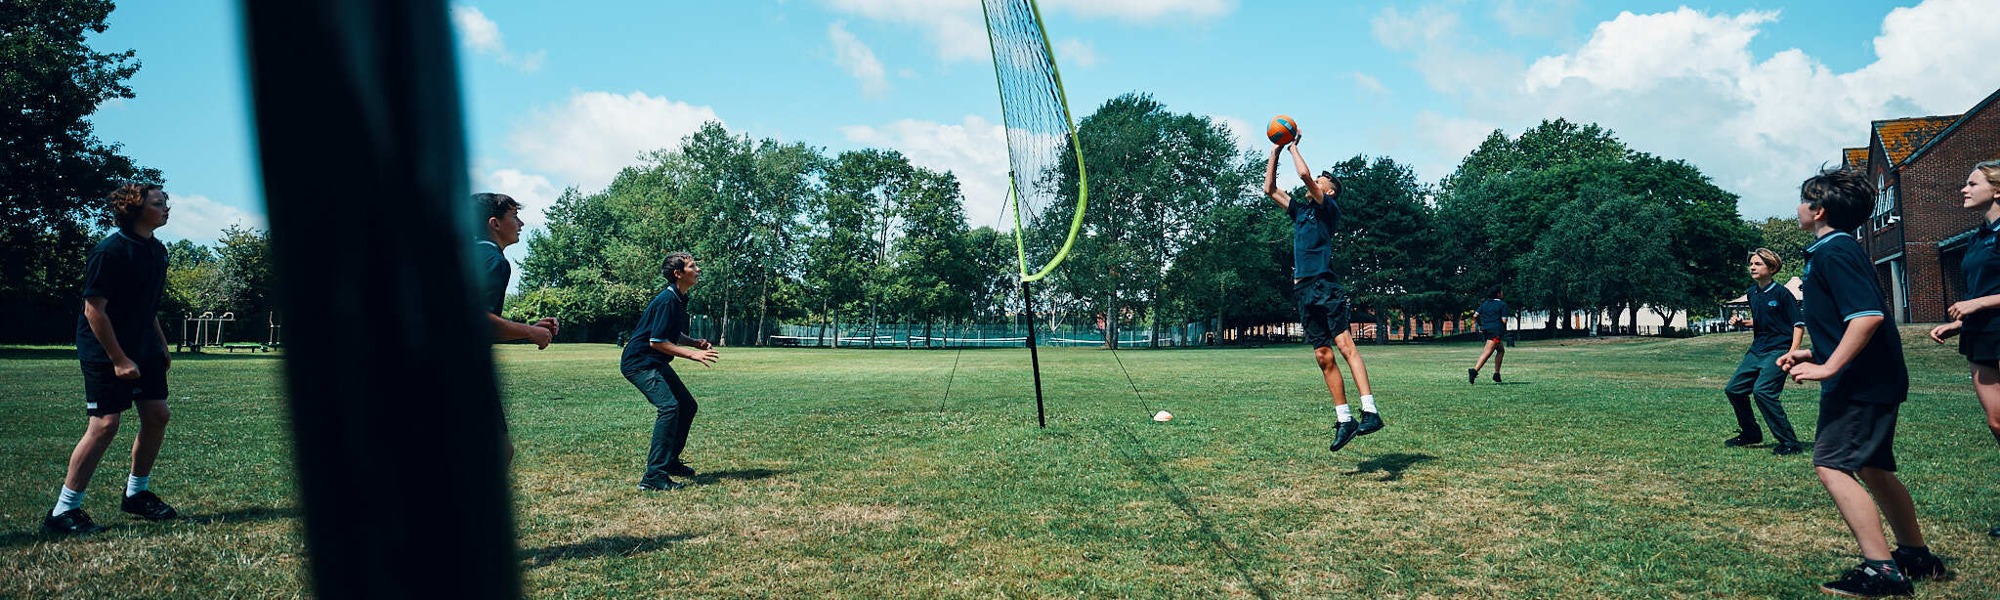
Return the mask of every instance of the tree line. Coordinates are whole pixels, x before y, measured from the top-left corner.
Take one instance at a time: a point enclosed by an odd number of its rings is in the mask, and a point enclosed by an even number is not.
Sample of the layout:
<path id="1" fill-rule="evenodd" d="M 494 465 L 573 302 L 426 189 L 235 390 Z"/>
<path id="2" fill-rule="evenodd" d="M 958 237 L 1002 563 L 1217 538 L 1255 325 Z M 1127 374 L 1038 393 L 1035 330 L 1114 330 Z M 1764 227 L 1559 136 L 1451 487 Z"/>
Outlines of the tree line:
<path id="1" fill-rule="evenodd" d="M 706 281 L 697 291 L 697 311 L 712 319 L 724 344 L 764 344 L 777 323 L 812 325 L 821 336 L 891 324 L 1006 323 L 1021 310 L 1013 232 L 966 225 L 963 195 L 956 175 L 918 166 L 893 149 L 829 151 L 803 143 L 751 138 L 711 122 L 670 148 L 643 155 L 600 191 L 565 190 L 545 215 L 546 229 L 531 232 L 511 316 L 562 317 L 569 340 L 615 341 L 665 282 L 656 269 L 662 252 L 687 249 L 703 259 Z M 1433 330 L 1460 317 L 1491 288 L 1504 287 L 1516 308 L 1560 314 L 1603 314 L 1629 324 L 1643 306 L 1664 314 L 1704 310 L 1742 290 L 1741 255 L 1761 238 L 1775 248 L 1799 242 L 1780 218 L 1748 224 L 1736 215 L 1736 199 L 1689 164 L 1631 149 L 1605 129 L 1556 119 L 1511 136 L 1496 130 L 1439 182 L 1419 182 L 1409 166 L 1388 157 L 1355 156 L 1324 164 L 1346 184 L 1335 261 L 1354 301 L 1375 322 L 1429 322 Z M 1090 167 L 1090 209 L 1071 258 L 1034 291 L 1037 310 L 1052 324 L 1154 331 L 1194 322 L 1215 330 L 1291 321 L 1289 221 L 1259 190 L 1265 153 L 1241 150 L 1230 130 L 1206 117 L 1172 111 L 1149 95 L 1133 93 L 1110 99 L 1078 122 L 1079 151 Z M 87 118 L 104 101 L 135 96 L 125 82 L 139 69 L 135 54 L 93 52 L 83 37 L 104 30 L 109 1 L 79 0 L 0 12 L 0 55 L 9 65 L 0 94 L 0 312 L 7 341 L 63 342 L 71 334 L 86 251 L 110 229 L 101 200 L 117 183 L 166 179 L 95 136 Z M 270 309 L 263 231 L 233 227 L 212 247 L 175 242 L 164 319 L 219 309 L 252 319 Z M 1029 252 L 1053 252 L 1063 227 L 1027 231 Z M 1046 174 L 1073 202 L 1078 174 L 1068 164 Z"/>
<path id="2" fill-rule="evenodd" d="M 893 150 L 865 149 L 832 153 L 798 142 L 758 141 L 709 122 L 673 149 L 648 153 L 599 192 L 566 190 L 529 241 L 515 316 L 555 315 L 566 319 L 579 339 L 608 340 L 624 329 L 665 281 L 657 272 L 657 257 L 670 250 L 690 250 L 706 262 L 697 311 L 715 318 L 727 343 L 762 344 L 775 323 L 809 323 L 838 333 L 890 323 L 923 325 L 1005 321 L 1021 309 L 1011 231 L 967 226 L 956 176 L 917 166 Z M 1556 119 L 1511 137 L 1496 130 L 1440 183 L 1420 183 L 1409 166 L 1388 157 L 1351 156 L 1327 167 L 1345 183 L 1334 261 L 1352 298 L 1375 322 L 1428 322 L 1434 329 L 1462 316 L 1492 288 L 1503 287 L 1519 310 L 1608 316 L 1610 326 L 1635 322 L 1642 307 L 1666 316 L 1708 309 L 1742 289 L 1741 255 L 1760 240 L 1759 229 L 1737 217 L 1736 198 L 1687 163 L 1631 149 L 1602 127 Z M 1228 128 L 1203 116 L 1175 112 L 1143 93 L 1111 99 L 1078 122 L 1079 149 L 1089 169 L 1089 211 L 1068 261 L 1035 289 L 1037 310 L 1050 323 L 1152 330 L 1199 322 L 1216 329 L 1291 321 L 1289 220 L 1259 191 L 1266 154 L 1240 150 Z M 1046 220 L 1066 225 L 1079 180 L 1073 165 L 1059 164 L 1047 175 L 1061 192 Z M 1025 232 L 1031 265 L 1058 247 L 1067 228 L 1043 227 Z"/>

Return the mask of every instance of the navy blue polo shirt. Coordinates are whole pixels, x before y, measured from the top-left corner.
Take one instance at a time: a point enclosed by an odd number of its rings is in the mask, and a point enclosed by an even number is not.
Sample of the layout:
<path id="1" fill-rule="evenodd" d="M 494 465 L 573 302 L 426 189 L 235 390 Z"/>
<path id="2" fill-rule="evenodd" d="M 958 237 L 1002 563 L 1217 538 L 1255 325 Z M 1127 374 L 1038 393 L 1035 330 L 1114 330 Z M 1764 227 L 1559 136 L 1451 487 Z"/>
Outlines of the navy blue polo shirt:
<path id="1" fill-rule="evenodd" d="M 687 300 L 671 284 L 651 301 L 630 335 L 621 358 L 621 373 L 631 373 L 643 370 L 667 367 L 672 357 L 653 348 L 650 342 L 663 341 L 678 343 L 679 338 L 688 332 Z"/>
<path id="2" fill-rule="evenodd" d="M 479 285 L 481 307 L 496 315 L 502 314 L 506 290 L 511 277 L 511 265 L 497 244 L 489 240 L 479 240 L 475 243 L 474 258 L 480 278 Z"/>
<path id="3" fill-rule="evenodd" d="M 1487 300 L 1478 307 L 1477 312 L 1478 325 L 1483 332 L 1505 332 L 1505 327 L 1504 319 L 1507 312 L 1507 305 L 1501 300 L 1497 298 Z"/>
<path id="4" fill-rule="evenodd" d="M 2000 239 L 2000 220 L 1976 229 L 1966 248 L 1960 267 L 1966 279 L 1966 290 L 1963 299 L 1968 300 L 1985 296 L 2000 295 L 2000 255 L 1996 255 L 1996 239 Z M 1964 331 L 1992 332 L 2000 330 L 2000 312 L 1989 310 L 1971 314 L 1962 319 Z"/>
<path id="5" fill-rule="evenodd" d="M 1331 232 L 1339 227 L 1341 214 L 1337 202 L 1332 198 L 1325 198 L 1323 202 L 1314 204 L 1309 196 L 1296 199 L 1289 204 L 1288 213 L 1292 220 L 1294 231 L 1294 263 L 1293 278 L 1298 279 L 1320 275 L 1331 275 Z"/>
<path id="6" fill-rule="evenodd" d="M 1815 362 L 1823 364 L 1840 342 L 1850 319 L 1879 315 L 1883 320 L 1873 336 L 1855 357 L 1839 373 L 1821 383 L 1822 401 L 1848 401 L 1875 404 L 1899 404 L 1907 397 L 1908 376 L 1894 317 L 1885 312 L 1868 255 L 1851 235 L 1844 232 L 1834 232 L 1821 237 L 1806 249 L 1806 263 L 1803 278 L 1803 318 L 1813 344 L 1812 353 Z"/>
<path id="7" fill-rule="evenodd" d="M 1760 288 L 1753 286 L 1746 291 L 1746 299 L 1749 304 L 1754 333 L 1749 352 L 1756 353 L 1789 350 L 1794 329 L 1805 324 L 1796 299 L 1788 289 L 1774 281 L 1767 286 Z"/>
<path id="8" fill-rule="evenodd" d="M 157 313 L 163 293 L 168 265 L 166 246 L 156 238 L 142 239 L 120 229 L 108 236 L 93 248 L 88 255 L 82 293 L 83 298 L 101 297 L 106 300 L 104 310 L 121 349 L 129 359 L 141 365 L 164 359 L 167 351 L 157 329 Z M 77 320 L 76 345 L 80 361 L 93 364 L 110 364 L 110 359 L 102 343 L 91 329 L 86 315 L 80 313 Z"/>

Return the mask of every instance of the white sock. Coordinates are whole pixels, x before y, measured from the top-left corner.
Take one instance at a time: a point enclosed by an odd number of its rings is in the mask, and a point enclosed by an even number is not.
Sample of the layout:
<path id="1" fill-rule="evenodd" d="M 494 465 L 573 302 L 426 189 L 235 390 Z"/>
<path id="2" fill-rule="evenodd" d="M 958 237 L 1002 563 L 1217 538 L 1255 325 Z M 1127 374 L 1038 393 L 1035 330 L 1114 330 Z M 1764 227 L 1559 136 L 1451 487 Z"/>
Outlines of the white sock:
<path id="1" fill-rule="evenodd" d="M 1371 394 L 1365 394 L 1360 397 L 1363 412 L 1368 413 L 1378 413 L 1374 401 L 1374 396 Z"/>
<path id="2" fill-rule="evenodd" d="M 150 476 L 128 475 L 128 481 L 125 493 L 127 497 L 133 496 L 142 491 L 145 491 L 149 489 Z"/>
<path id="3" fill-rule="evenodd" d="M 61 495 L 50 516 L 57 516 L 70 510 L 75 509 L 80 507 L 86 493 L 72 490 L 64 486 L 61 491 Z"/>
<path id="4" fill-rule="evenodd" d="M 1335 406 L 1338 422 L 1347 422 L 1352 420 L 1351 412 L 1349 405 L 1344 404 Z"/>

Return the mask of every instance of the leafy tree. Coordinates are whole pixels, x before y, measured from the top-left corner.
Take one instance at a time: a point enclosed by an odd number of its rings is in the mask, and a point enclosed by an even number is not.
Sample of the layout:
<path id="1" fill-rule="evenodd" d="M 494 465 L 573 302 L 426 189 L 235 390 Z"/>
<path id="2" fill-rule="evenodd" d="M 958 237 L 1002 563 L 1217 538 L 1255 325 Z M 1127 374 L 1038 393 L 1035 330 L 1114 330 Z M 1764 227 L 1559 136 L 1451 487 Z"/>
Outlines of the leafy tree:
<path id="1" fill-rule="evenodd" d="M 1783 268 L 1773 277 L 1781 283 L 1802 275 L 1804 266 L 1804 249 L 1814 241 L 1812 233 L 1799 227 L 1798 218 L 1794 217 L 1770 217 L 1760 222 L 1751 222 L 1750 226 L 1757 231 L 1759 238 L 1759 247 L 1769 248 L 1778 254 L 1783 261 Z M 1747 262 L 1747 251 L 1736 258 Z M 1747 283 L 1739 287 L 1747 287 Z"/>
<path id="2" fill-rule="evenodd" d="M 912 172 L 906 160 L 898 153 L 871 149 L 842 152 L 827 170 L 824 202 L 810 216 L 816 227 L 807 255 L 806 286 L 820 295 L 822 322 L 831 321 L 837 339 L 841 315 L 882 297 L 882 282 L 888 272 L 886 245 L 891 226 L 886 217 L 898 196 L 903 193 Z"/>
<path id="3" fill-rule="evenodd" d="M 10 315 L 2 337 L 26 341 L 55 341 L 67 338 L 72 329 L 69 319 L 80 309 L 77 297 L 88 252 L 111 222 L 100 201 L 123 180 L 163 182 L 160 171 L 142 167 L 120 153 L 120 145 L 99 140 L 87 118 L 104 102 L 135 97 L 125 82 L 141 67 L 134 52 L 96 53 L 85 43 L 87 33 L 103 33 L 114 4 L 108 0 L 18 0 L 0 3 L 0 103 L 0 209 L 0 314 Z"/>
<path id="4" fill-rule="evenodd" d="M 1359 155 L 1333 165 L 1329 170 L 1342 181 L 1344 190 L 1338 201 L 1343 214 L 1342 227 L 1333 233 L 1334 261 L 1343 271 L 1337 273 L 1357 307 L 1373 308 L 1379 337 L 1386 338 L 1389 310 L 1425 304 L 1432 291 L 1423 289 L 1423 266 L 1435 249 L 1433 216 L 1418 199 L 1419 189 L 1412 169 L 1384 156 L 1371 160 Z"/>
<path id="5" fill-rule="evenodd" d="M 925 323 L 925 338 L 931 337 L 933 323 L 967 315 L 971 309 L 971 291 L 980 282 L 968 243 L 961 192 L 955 176 L 916 168 L 911 187 L 901 208 L 904 234 L 896 243 L 894 273 L 888 295 L 897 313 Z"/>
<path id="6" fill-rule="evenodd" d="M 1162 299 L 1187 292 L 1171 289 L 1188 283 L 1188 278 L 1170 279 L 1167 272 L 1206 232 L 1200 229 L 1211 209 L 1244 196 L 1248 175 L 1238 166 L 1234 137 L 1222 126 L 1203 116 L 1170 113 L 1163 104 L 1144 94 L 1130 93 L 1111 99 L 1078 124 L 1079 148 L 1091 174 L 1088 180 L 1090 198 L 1083 229 L 1065 265 L 1052 278 L 1054 312 L 1077 311 L 1105 319 L 1107 347 L 1116 347 L 1116 334 L 1127 313 L 1148 315 L 1156 344 L 1163 318 Z M 1050 254 L 1059 246 L 1069 224 L 1079 178 L 1074 165 L 1064 162 L 1052 173 L 1058 198 L 1041 218 L 1052 226 L 1033 228 L 1030 247 Z"/>

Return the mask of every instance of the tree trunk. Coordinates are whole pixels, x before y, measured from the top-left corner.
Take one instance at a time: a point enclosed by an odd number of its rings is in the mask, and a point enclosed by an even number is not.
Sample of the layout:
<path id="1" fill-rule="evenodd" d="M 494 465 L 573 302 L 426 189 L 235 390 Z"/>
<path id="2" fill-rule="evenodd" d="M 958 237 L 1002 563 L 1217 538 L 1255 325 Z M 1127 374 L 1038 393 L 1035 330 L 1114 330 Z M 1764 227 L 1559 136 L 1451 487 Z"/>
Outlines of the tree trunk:
<path id="1" fill-rule="evenodd" d="M 1114 294 L 1107 298 L 1105 318 L 1106 325 L 1104 334 L 1106 348 L 1113 350 L 1118 349 L 1118 312 Z"/>
<path id="2" fill-rule="evenodd" d="M 728 316 L 730 297 L 725 287 L 719 321 L 720 325 L 717 335 L 717 341 L 715 345 L 720 346 L 728 346 Z"/>
<path id="3" fill-rule="evenodd" d="M 756 331 L 754 335 L 753 345 L 760 346 L 766 345 L 765 330 L 765 321 L 768 311 L 769 289 L 769 273 L 765 272 L 760 292 L 759 312 Z"/>

